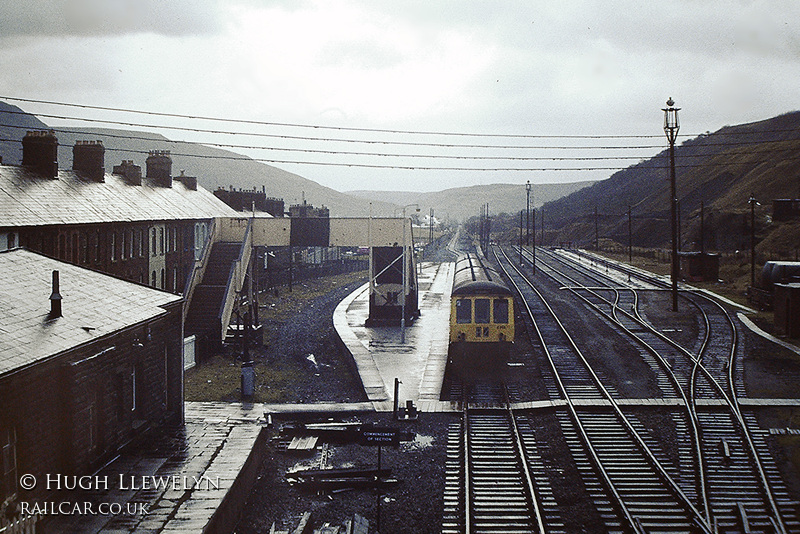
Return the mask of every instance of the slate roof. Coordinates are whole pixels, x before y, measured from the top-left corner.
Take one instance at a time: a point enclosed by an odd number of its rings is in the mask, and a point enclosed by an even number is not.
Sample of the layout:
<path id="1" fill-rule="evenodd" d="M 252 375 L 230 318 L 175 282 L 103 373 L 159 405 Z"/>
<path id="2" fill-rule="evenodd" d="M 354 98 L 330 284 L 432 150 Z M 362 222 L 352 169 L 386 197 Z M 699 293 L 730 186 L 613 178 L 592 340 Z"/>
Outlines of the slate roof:
<path id="1" fill-rule="evenodd" d="M 182 300 L 181 296 L 154 289 L 50 258 L 21 248 L 0 252 L 0 376 L 124 328 L 152 319 L 168 312 L 162 307 Z M 53 269 L 59 271 L 63 317 L 48 320 Z"/>
<path id="2" fill-rule="evenodd" d="M 204 219 L 219 217 L 238 217 L 242 216 L 199 185 L 197 190 L 188 189 L 181 181 L 173 180 L 172 187 L 156 187 L 148 178 L 142 178 L 142 185 L 130 185 L 121 176 L 105 173 L 105 182 L 95 182 L 73 171 L 59 170 L 57 179 L 46 178 L 24 167 L 0 165 L 0 227 L 9 227 L 116 222 Z"/>

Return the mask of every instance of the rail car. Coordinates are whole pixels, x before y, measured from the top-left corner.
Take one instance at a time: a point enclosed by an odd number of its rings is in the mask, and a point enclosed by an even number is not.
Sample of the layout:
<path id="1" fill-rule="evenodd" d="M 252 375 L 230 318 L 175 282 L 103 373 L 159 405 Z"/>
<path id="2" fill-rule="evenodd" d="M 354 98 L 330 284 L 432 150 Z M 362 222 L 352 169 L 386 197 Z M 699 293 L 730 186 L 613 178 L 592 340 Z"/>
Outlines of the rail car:
<path id="1" fill-rule="evenodd" d="M 468 376 L 494 372 L 504 367 L 507 362 L 509 353 L 514 341 L 514 309 L 513 294 L 503 281 L 499 273 L 490 267 L 480 255 L 467 254 L 459 257 L 455 265 L 454 281 L 451 298 L 450 330 L 448 360 L 455 372 L 463 376 Z"/>

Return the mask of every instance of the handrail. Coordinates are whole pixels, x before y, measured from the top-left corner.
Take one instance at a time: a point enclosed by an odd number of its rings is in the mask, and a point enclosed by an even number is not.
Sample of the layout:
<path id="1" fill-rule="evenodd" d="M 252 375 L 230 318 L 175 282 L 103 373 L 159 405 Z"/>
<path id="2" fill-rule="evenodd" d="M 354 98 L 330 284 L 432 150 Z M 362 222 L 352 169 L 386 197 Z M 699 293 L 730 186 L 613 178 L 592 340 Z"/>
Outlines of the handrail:
<path id="1" fill-rule="evenodd" d="M 253 219 L 249 218 L 244 237 L 238 258 L 232 265 L 228 278 L 223 301 L 218 317 L 220 326 L 220 331 L 221 341 L 224 341 L 225 335 L 231 319 L 236 298 L 241 290 L 249 267 L 252 251 L 252 235 Z"/>
<path id="2" fill-rule="evenodd" d="M 191 274 L 187 278 L 183 292 L 184 301 L 183 314 L 183 321 L 185 322 L 189 312 L 189 308 L 195 289 L 201 283 L 208 265 L 213 245 L 216 241 L 219 233 L 219 226 L 216 219 L 212 219 L 210 230 L 207 237 L 201 257 L 195 260 L 193 266 Z"/>

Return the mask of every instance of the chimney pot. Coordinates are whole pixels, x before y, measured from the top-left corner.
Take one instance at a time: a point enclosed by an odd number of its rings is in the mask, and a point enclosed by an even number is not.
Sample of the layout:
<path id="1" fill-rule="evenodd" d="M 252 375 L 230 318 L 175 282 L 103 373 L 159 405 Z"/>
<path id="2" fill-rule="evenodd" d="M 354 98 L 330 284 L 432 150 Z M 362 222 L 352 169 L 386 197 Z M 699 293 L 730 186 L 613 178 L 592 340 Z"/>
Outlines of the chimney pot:
<path id="1" fill-rule="evenodd" d="M 104 147 L 102 141 L 84 141 L 78 140 L 73 148 L 73 170 L 84 174 L 95 182 L 104 182 L 105 169 L 104 168 Z"/>
<path id="2" fill-rule="evenodd" d="M 121 164 L 113 167 L 113 174 L 122 176 L 127 183 L 131 185 L 141 185 L 142 180 L 141 167 L 134 164 L 133 160 L 122 160 Z"/>
<path id="3" fill-rule="evenodd" d="M 60 293 L 59 282 L 59 271 L 55 269 L 52 273 L 52 292 L 50 296 L 51 309 L 50 310 L 49 319 L 57 318 L 62 316 L 62 297 Z"/>
<path id="4" fill-rule="evenodd" d="M 171 167 L 172 162 L 169 150 L 154 150 L 149 152 L 149 155 L 146 161 L 146 177 L 152 180 L 154 184 L 159 187 L 172 187 Z"/>
<path id="5" fill-rule="evenodd" d="M 26 166 L 48 178 L 57 178 L 58 172 L 57 154 L 58 142 L 53 130 L 47 131 L 28 131 L 22 140 L 23 150 L 22 165 Z"/>

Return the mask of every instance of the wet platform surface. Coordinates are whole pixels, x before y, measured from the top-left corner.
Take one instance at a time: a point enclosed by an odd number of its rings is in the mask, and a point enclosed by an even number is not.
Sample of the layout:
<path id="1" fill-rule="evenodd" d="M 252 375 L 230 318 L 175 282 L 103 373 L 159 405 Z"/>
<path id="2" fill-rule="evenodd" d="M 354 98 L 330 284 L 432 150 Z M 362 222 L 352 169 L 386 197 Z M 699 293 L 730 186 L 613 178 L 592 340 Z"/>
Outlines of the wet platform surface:
<path id="1" fill-rule="evenodd" d="M 404 336 L 400 326 L 365 327 L 369 309 L 368 285 L 364 285 L 341 302 L 334 313 L 334 327 L 353 358 L 368 399 L 376 411 L 391 411 L 393 406 L 394 387 L 395 379 L 399 379 L 398 398 L 401 405 L 411 399 L 420 411 L 448 411 L 449 403 L 443 403 L 439 401 L 447 359 L 450 307 L 450 297 L 453 279 L 454 263 L 423 263 L 418 275 L 420 316 L 411 324 L 406 326 Z"/>
<path id="2" fill-rule="evenodd" d="M 93 479 L 94 488 L 54 494 L 49 500 L 58 503 L 92 503 L 80 514 L 74 513 L 45 518 L 46 532 L 97 533 L 155 533 L 232 531 L 250 488 L 260 461 L 257 445 L 262 438 L 264 406 L 237 403 L 187 402 L 185 410 L 185 428 L 157 428 L 123 450 L 119 457 L 99 471 Z"/>

